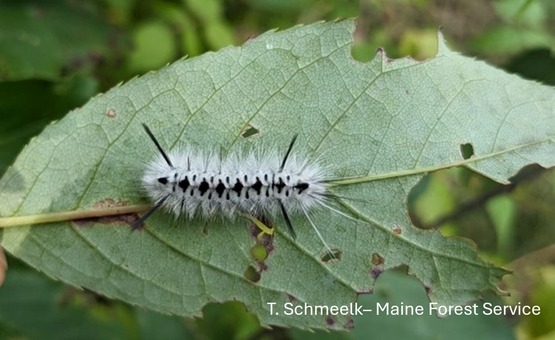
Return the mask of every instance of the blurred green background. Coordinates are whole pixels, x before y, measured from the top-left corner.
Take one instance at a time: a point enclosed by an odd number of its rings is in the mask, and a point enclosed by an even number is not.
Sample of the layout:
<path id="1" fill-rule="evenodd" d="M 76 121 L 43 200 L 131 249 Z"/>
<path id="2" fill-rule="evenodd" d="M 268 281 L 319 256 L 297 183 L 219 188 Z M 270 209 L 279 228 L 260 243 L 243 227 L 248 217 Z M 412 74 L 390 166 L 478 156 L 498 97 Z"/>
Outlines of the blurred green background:
<path id="1" fill-rule="evenodd" d="M 49 123 L 62 117 L 70 110 L 86 103 L 91 97 L 125 81 L 188 55 L 192 57 L 230 45 L 238 45 L 268 30 L 325 20 L 358 17 L 353 58 L 362 61 L 370 60 L 378 47 L 383 47 L 391 58 L 410 56 L 421 61 L 436 54 L 436 32 L 440 26 L 451 48 L 527 78 L 551 85 L 555 85 L 555 1 L 549 0 L 412 0 L 328 0 L 189 0 L 5 1 L 0 1 L 0 176 L 26 143 Z M 432 317 L 377 318 L 368 316 L 354 319 L 355 329 L 350 333 L 310 333 L 297 330 L 261 328 L 256 317 L 248 313 L 242 304 L 235 302 L 205 306 L 202 318 L 190 319 L 161 315 L 55 282 L 8 256 L 10 266 L 5 283 L 0 289 L 0 339 L 41 338 L 45 339 L 152 338 L 232 338 L 236 339 L 377 338 L 512 338 L 555 337 L 555 172 L 530 165 L 513 178 L 513 185 L 502 186 L 464 168 L 456 168 L 427 175 L 410 194 L 409 207 L 414 224 L 422 228 L 438 228 L 446 235 L 460 235 L 471 239 L 478 245 L 481 256 L 513 270 L 515 274 L 505 278 L 501 288 L 511 292 L 511 297 L 484 297 L 497 303 L 539 304 L 543 315 L 534 318 L 454 317 L 439 319 Z M 401 270 L 386 273 L 379 278 L 373 296 L 361 296 L 362 302 L 393 301 L 415 304 L 427 303 L 424 287 L 414 279 L 400 274 Z"/>

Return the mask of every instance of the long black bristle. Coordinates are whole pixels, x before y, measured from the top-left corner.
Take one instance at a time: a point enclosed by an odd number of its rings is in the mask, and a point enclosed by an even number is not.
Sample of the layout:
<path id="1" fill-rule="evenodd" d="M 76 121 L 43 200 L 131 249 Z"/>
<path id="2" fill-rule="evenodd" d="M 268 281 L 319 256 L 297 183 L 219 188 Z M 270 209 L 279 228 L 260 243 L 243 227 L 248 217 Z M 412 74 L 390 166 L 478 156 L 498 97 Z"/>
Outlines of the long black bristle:
<path id="1" fill-rule="evenodd" d="M 145 220 L 152 214 L 161 207 L 166 200 L 169 196 L 169 195 L 161 199 L 152 207 L 144 214 L 138 219 L 134 221 L 131 225 L 131 230 L 134 231 L 141 228 L 142 227 Z"/>
<path id="2" fill-rule="evenodd" d="M 173 167 L 173 165 L 169 158 L 157 140 L 151 131 L 146 124 L 142 123 L 142 125 L 148 135 L 154 143 L 159 151 L 162 155 L 167 163 L 170 167 Z"/>
<path id="3" fill-rule="evenodd" d="M 279 170 L 280 172 L 283 171 L 284 167 L 292 149 L 295 143 L 298 136 L 296 133 L 292 139 L 292 140 L 284 157 L 281 165 Z"/>
<path id="4" fill-rule="evenodd" d="M 282 202 L 280 200 L 279 203 L 284 219 L 286 223 L 287 229 L 290 235 L 293 239 L 296 239 L 296 234 L 293 228 L 292 224 L 285 208 Z"/>

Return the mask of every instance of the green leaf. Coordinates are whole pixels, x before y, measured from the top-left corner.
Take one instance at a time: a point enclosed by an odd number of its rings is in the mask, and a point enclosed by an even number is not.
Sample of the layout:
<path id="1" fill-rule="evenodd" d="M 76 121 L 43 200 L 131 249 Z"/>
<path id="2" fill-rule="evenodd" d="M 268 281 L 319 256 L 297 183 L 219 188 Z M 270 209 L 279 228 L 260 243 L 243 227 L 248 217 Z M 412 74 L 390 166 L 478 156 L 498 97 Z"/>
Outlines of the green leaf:
<path id="1" fill-rule="evenodd" d="M 0 115 L 1 119 L 0 130 L 0 176 L 14 160 L 25 144 L 38 133 L 52 120 L 61 118 L 69 109 L 86 103 L 90 97 L 98 91 L 96 81 L 90 77 L 76 76 L 54 84 L 50 82 L 35 80 L 4 82 L 0 82 Z"/>
<path id="2" fill-rule="evenodd" d="M 77 290 L 46 278 L 42 275 L 14 263 L 9 263 L 15 267 L 11 268 L 8 278 L 0 290 L 0 339 L 13 339 L 17 338 L 26 339 L 46 338 L 51 339 L 107 339 L 111 338 L 126 339 L 137 339 L 139 334 L 145 339 L 153 338 L 178 339 L 192 338 L 179 317 L 164 315 L 154 312 L 131 308 L 121 303 L 111 303 L 93 293 Z"/>
<path id="3" fill-rule="evenodd" d="M 370 318 L 368 314 L 355 316 L 354 321 L 356 326 L 350 333 L 321 331 L 314 332 L 294 330 L 288 331 L 293 340 L 344 339 L 409 339 L 445 339 L 458 340 L 490 338 L 501 339 L 514 339 L 512 327 L 509 321 L 502 316 L 484 315 L 483 303 L 490 303 L 494 306 L 502 305 L 500 297 L 486 297 L 484 301 L 476 302 L 476 314 L 466 315 L 450 315 L 439 318 L 435 315 L 428 314 L 428 306 L 429 302 L 422 286 L 416 279 L 402 275 L 399 271 L 384 272 L 376 281 L 372 295 L 364 295 L 359 298 L 359 303 L 366 307 L 375 309 Z M 388 303 L 390 307 L 397 306 L 408 306 L 413 307 L 422 306 L 424 312 L 421 316 L 416 313 L 393 316 L 375 312 L 378 305 L 384 308 Z"/>
<path id="4" fill-rule="evenodd" d="M 382 271 L 403 265 L 425 285 L 430 299 L 446 304 L 463 303 L 479 297 L 482 291 L 494 289 L 504 271 L 480 260 L 472 243 L 411 227 L 405 202 L 410 189 L 428 172 L 462 164 L 502 183 L 526 164 L 554 165 L 555 155 L 553 144 L 555 96 L 552 89 L 508 74 L 448 50 L 440 36 L 438 56 L 422 63 L 409 59 L 389 60 L 381 50 L 370 63 L 358 63 L 351 58 L 353 21 L 300 26 L 286 31 L 266 33 L 240 47 L 231 47 L 188 60 L 182 60 L 109 91 L 51 125 L 25 148 L 0 182 L 0 216 L 14 216 L 82 210 L 103 212 L 103 205 L 145 203 L 139 181 L 145 163 L 157 154 L 140 125 L 148 124 L 166 149 L 183 144 L 227 152 L 260 145 L 283 150 L 295 133 L 299 133 L 295 153 L 322 155 L 332 178 L 348 178 L 333 187 L 339 210 L 353 219 L 324 208 L 314 212 L 312 220 L 339 257 L 330 261 L 322 244 L 304 216 L 291 216 L 298 235 L 295 241 L 288 236 L 282 218 L 272 221 L 277 230 L 265 260 L 254 261 L 251 250 L 258 243 L 244 218 L 233 221 L 186 221 L 161 212 L 151 216 L 143 232 L 129 232 L 129 216 L 5 229 L 0 235 L 1 244 L 10 252 L 49 275 L 75 285 L 154 310 L 188 316 L 198 315 L 207 302 L 239 300 L 257 315 L 263 325 L 342 329 L 350 326 L 350 316 L 286 316 L 281 311 L 282 304 L 341 305 L 356 301 L 358 293 L 371 291 L 375 279 Z M 461 156 L 461 145 L 470 143 L 475 154 L 470 158 Z M 243 138 L 243 131 L 253 128 L 259 133 Z M 280 314 L 269 314 L 271 301 Z"/>
<path id="5" fill-rule="evenodd" d="M 90 301 L 78 303 L 78 292 L 64 291 L 64 286 L 24 269 L 16 268 L 11 270 L 5 283 L 0 290 L 0 336 L 4 339 L 28 339 L 40 338 L 63 339 L 73 339 L 124 338 L 127 333 L 121 319 L 115 311 Z M 9 332 L 14 334 L 2 334 L 2 323 L 6 323 Z"/>
<path id="6" fill-rule="evenodd" d="M 122 50 L 122 39 L 116 35 L 110 24 L 96 15 L 81 3 L 57 2 L 17 2 L 3 3 L 0 13 L 0 80 L 5 81 L 24 80 L 28 79 L 59 80 L 63 76 L 84 68 L 94 66 L 105 59 L 109 59 L 114 54 Z"/>
<path id="7" fill-rule="evenodd" d="M 131 72 L 147 70 L 150 68 L 157 68 L 162 66 L 172 60 L 176 54 L 176 48 L 175 43 L 171 29 L 164 23 L 160 21 L 146 22 L 138 26 L 135 31 L 133 37 L 135 47 L 129 58 L 129 68 Z"/>

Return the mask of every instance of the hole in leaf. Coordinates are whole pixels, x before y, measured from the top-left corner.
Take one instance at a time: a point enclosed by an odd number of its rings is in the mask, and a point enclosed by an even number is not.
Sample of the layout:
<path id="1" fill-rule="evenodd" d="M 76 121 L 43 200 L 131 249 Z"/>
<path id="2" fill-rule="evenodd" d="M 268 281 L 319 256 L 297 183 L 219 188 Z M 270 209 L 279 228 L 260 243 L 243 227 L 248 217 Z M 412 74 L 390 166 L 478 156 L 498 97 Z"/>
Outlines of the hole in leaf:
<path id="1" fill-rule="evenodd" d="M 92 307 L 96 305 L 111 306 L 115 302 L 102 295 L 92 291 L 85 288 L 80 289 L 73 287 L 68 287 L 63 293 L 58 301 L 58 304 L 63 307 L 68 307 L 73 305 L 77 305 L 85 307 Z"/>
<path id="2" fill-rule="evenodd" d="M 246 138 L 250 137 L 259 133 L 259 130 L 251 126 L 249 126 L 243 131 L 242 136 L 242 137 Z"/>
<path id="3" fill-rule="evenodd" d="M 473 146 L 471 143 L 460 144 L 460 151 L 462 156 L 464 160 L 466 160 L 470 158 L 474 155 L 474 151 Z"/>
<path id="4" fill-rule="evenodd" d="M 267 255 L 274 249 L 273 244 L 273 235 L 274 227 L 269 219 L 264 216 L 262 216 L 256 219 L 262 224 L 257 226 L 253 220 L 249 220 L 249 232 L 252 237 L 255 238 L 257 245 L 263 246 L 265 249 Z M 262 231 L 261 226 L 263 229 Z"/>
<path id="5" fill-rule="evenodd" d="M 385 261 L 383 257 L 377 253 L 373 253 L 372 256 L 372 264 L 375 266 L 383 265 Z"/>
<path id="6" fill-rule="evenodd" d="M 252 282 L 257 282 L 259 281 L 261 277 L 260 273 L 258 273 L 254 267 L 249 265 L 246 270 L 244 274 L 245 278 Z"/>
<path id="7" fill-rule="evenodd" d="M 251 249 L 251 256 L 257 261 L 262 261 L 266 260 L 268 256 L 268 252 L 265 246 L 261 244 L 255 244 Z"/>
<path id="8" fill-rule="evenodd" d="M 342 253 L 341 250 L 335 248 L 325 252 L 325 254 L 321 257 L 321 261 L 325 263 L 327 263 L 331 261 L 339 261 L 341 258 Z"/>
<path id="9" fill-rule="evenodd" d="M 383 271 L 384 270 L 377 268 L 375 268 L 371 270 L 370 274 L 373 279 L 377 279 L 381 274 Z"/>

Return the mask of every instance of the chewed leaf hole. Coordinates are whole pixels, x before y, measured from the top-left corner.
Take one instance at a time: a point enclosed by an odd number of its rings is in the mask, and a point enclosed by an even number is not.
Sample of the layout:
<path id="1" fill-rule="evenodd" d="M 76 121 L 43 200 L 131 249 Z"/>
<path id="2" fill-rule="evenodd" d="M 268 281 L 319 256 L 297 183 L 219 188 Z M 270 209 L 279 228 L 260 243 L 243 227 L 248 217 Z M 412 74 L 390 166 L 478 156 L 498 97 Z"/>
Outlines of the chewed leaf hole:
<path id="1" fill-rule="evenodd" d="M 252 282 L 257 282 L 259 281 L 261 277 L 260 273 L 258 273 L 254 267 L 249 265 L 245 271 L 244 276 L 246 279 Z"/>
<path id="2" fill-rule="evenodd" d="M 321 261 L 325 263 L 327 263 L 331 261 L 339 261 L 341 258 L 342 254 L 341 250 L 335 248 L 333 249 L 327 250 L 323 256 L 321 257 Z"/>
<path id="3" fill-rule="evenodd" d="M 259 133 L 259 130 L 251 126 L 249 126 L 243 131 L 242 136 L 242 137 L 246 138 L 250 137 Z"/>
<path id="4" fill-rule="evenodd" d="M 470 143 L 460 144 L 460 149 L 462 157 L 466 160 L 470 158 L 474 155 L 474 149 L 472 144 Z"/>
<path id="5" fill-rule="evenodd" d="M 372 264 L 375 266 L 383 265 L 385 261 L 384 257 L 377 253 L 373 253 L 371 259 Z"/>
<path id="6" fill-rule="evenodd" d="M 262 261 L 266 260 L 268 256 L 268 252 L 265 246 L 261 244 L 255 244 L 251 249 L 251 255 L 254 259 L 258 261 Z"/>

